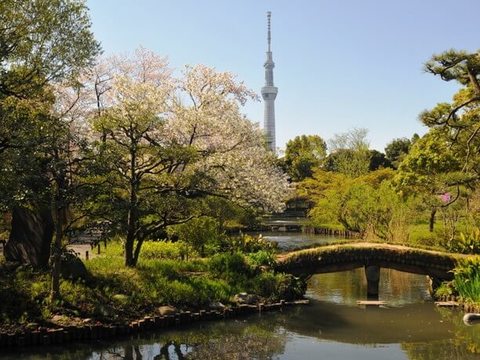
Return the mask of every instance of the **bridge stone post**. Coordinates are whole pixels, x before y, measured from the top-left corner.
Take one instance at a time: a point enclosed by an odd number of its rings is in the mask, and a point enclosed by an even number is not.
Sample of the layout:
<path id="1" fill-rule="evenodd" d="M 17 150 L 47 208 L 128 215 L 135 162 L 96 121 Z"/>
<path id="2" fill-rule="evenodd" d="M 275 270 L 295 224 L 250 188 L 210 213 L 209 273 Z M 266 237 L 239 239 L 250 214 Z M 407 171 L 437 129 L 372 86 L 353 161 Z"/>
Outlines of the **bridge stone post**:
<path id="1" fill-rule="evenodd" d="M 441 278 L 435 277 L 431 275 L 427 275 L 427 277 L 429 281 L 429 292 L 433 299 L 436 289 L 441 286 L 443 282 Z"/>
<path id="2" fill-rule="evenodd" d="M 380 271 L 380 267 L 375 265 L 370 265 L 372 266 L 365 266 L 365 274 L 367 281 L 367 299 L 370 300 L 378 300 L 379 296 L 379 287 Z"/>

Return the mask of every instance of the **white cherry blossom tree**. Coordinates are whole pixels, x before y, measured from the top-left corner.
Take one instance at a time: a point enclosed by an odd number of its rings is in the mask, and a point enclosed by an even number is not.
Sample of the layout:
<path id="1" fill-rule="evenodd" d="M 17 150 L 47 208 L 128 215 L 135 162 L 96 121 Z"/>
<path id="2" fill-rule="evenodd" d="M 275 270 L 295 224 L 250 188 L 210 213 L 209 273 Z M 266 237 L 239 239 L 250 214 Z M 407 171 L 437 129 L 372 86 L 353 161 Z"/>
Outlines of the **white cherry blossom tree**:
<path id="1" fill-rule="evenodd" d="M 262 131 L 241 114 L 241 106 L 249 99 L 255 99 L 256 95 L 229 73 L 222 73 L 201 65 L 186 68 L 180 77 L 174 77 L 165 59 L 144 49 L 139 49 L 132 58 L 110 58 L 98 71 L 93 73 L 88 87 L 92 90 L 91 124 L 97 133 L 96 149 L 101 176 L 105 184 L 101 195 L 95 202 L 125 236 L 125 265 L 136 266 L 143 241 L 165 230 L 166 226 L 185 222 L 199 214 L 198 200 L 210 196 L 223 197 L 244 206 L 253 206 L 269 211 L 281 210 L 289 189 L 285 175 L 274 165 L 274 157 L 265 149 Z"/>

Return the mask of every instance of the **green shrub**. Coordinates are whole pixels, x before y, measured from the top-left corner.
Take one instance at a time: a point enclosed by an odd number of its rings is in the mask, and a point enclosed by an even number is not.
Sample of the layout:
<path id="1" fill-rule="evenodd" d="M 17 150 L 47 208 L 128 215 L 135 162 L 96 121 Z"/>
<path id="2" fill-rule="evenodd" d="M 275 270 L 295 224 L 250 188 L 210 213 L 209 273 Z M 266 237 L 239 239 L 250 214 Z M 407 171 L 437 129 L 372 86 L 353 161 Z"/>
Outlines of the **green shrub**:
<path id="1" fill-rule="evenodd" d="M 447 249 L 450 251 L 467 254 L 480 254 L 480 228 L 476 228 L 466 234 L 461 231 L 459 238 L 452 239 L 448 244 Z"/>
<path id="2" fill-rule="evenodd" d="M 231 286 L 224 281 L 220 279 L 211 279 L 203 276 L 201 277 L 194 277 L 190 279 L 190 283 L 196 291 L 197 295 L 198 306 L 203 304 L 207 305 L 212 302 L 217 301 L 223 302 L 227 302 L 229 298 L 235 294 L 237 289 Z"/>
<path id="3" fill-rule="evenodd" d="M 215 276 L 230 281 L 234 279 L 239 278 L 243 276 L 250 277 L 252 274 L 252 268 L 248 264 L 244 255 L 237 252 L 232 254 L 230 253 L 225 253 L 217 254 L 211 257 L 209 263 L 209 271 Z"/>
<path id="4" fill-rule="evenodd" d="M 265 272 L 257 276 L 253 281 L 253 288 L 255 293 L 263 297 L 269 298 L 271 300 L 281 300 L 279 299 L 292 300 L 302 297 L 306 289 L 306 282 L 302 279 L 293 276 L 288 274 L 279 273 L 275 274 L 272 272 Z"/>
<path id="5" fill-rule="evenodd" d="M 278 275 L 276 275 L 272 272 L 265 272 L 256 277 L 253 281 L 253 289 L 254 293 L 260 296 L 265 297 L 276 298 L 277 296 L 278 279 Z"/>
<path id="6" fill-rule="evenodd" d="M 271 251 L 261 250 L 256 252 L 248 254 L 247 256 L 248 260 L 252 265 L 257 266 L 273 266 L 275 263 L 275 259 L 274 255 Z"/>
<path id="7" fill-rule="evenodd" d="M 34 321 L 41 316 L 42 310 L 45 306 L 50 287 L 49 274 L 47 273 L 33 271 L 30 267 L 19 267 L 15 269 L 9 269 L 5 264 L 0 265 L 0 324 L 22 323 Z"/>
<path id="8" fill-rule="evenodd" d="M 229 241 L 229 247 L 231 251 L 237 251 L 247 253 L 252 253 L 257 252 L 262 250 L 267 251 L 274 251 L 278 247 L 277 243 L 269 241 L 264 239 L 261 234 L 257 236 L 254 236 L 246 234 L 241 235 L 236 237 L 232 237 Z"/>
<path id="9" fill-rule="evenodd" d="M 447 297 L 453 295 L 455 291 L 451 282 L 447 282 L 449 283 L 442 283 L 435 291 L 435 297 L 438 298 Z"/>
<path id="10" fill-rule="evenodd" d="M 209 217 L 202 217 L 200 218 L 195 218 L 184 224 L 172 226 L 168 228 L 168 233 L 170 237 L 176 237 L 190 246 L 201 256 L 205 256 L 216 252 L 220 249 L 226 235 L 221 231 L 219 223 L 216 219 Z"/>
<path id="11" fill-rule="evenodd" d="M 194 255 L 193 249 L 186 243 L 182 241 L 173 242 L 171 241 L 147 241 L 142 245 L 142 249 L 140 255 L 140 259 L 186 259 L 188 255 Z"/>

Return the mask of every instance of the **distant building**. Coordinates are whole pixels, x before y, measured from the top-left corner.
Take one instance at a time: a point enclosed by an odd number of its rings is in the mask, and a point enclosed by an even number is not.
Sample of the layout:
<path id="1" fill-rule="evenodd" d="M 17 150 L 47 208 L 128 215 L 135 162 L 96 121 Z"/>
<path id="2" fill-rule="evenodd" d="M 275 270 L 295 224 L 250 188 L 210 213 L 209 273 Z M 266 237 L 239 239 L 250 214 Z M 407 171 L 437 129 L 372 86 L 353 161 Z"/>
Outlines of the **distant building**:
<path id="1" fill-rule="evenodd" d="M 271 12 L 267 12 L 267 21 L 268 25 L 267 38 L 268 46 L 266 54 L 267 58 L 264 65 L 265 71 L 265 86 L 260 90 L 264 101 L 264 128 L 268 149 L 274 152 L 276 151 L 275 122 L 275 106 L 274 108 L 275 101 L 278 91 L 277 87 L 274 86 L 273 71 L 275 65 L 273 61 L 271 49 Z"/>

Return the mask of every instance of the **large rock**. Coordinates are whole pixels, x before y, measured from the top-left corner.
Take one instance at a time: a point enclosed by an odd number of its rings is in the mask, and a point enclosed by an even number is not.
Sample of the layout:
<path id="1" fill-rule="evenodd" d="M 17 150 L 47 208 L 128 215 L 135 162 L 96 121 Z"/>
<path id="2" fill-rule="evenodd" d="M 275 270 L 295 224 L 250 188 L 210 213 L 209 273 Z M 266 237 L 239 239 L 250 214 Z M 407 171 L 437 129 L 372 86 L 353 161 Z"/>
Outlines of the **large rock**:
<path id="1" fill-rule="evenodd" d="M 463 322 L 467 325 L 473 325 L 480 324 L 480 314 L 476 313 L 466 313 L 463 318 Z"/>
<path id="2" fill-rule="evenodd" d="M 175 307 L 167 305 L 163 306 L 161 306 L 157 309 L 158 313 L 162 316 L 171 315 L 173 315 L 177 313 L 177 309 Z"/>
<path id="3" fill-rule="evenodd" d="M 12 223 L 10 236 L 5 246 L 4 253 L 7 260 L 33 266 L 35 268 L 47 268 L 50 255 L 50 249 L 54 228 L 53 220 L 50 211 L 46 210 L 34 212 L 31 209 L 15 207 L 12 213 Z"/>
<path id="4" fill-rule="evenodd" d="M 83 280 L 88 281 L 91 277 L 86 267 L 81 259 L 77 257 L 74 253 L 70 252 L 63 252 L 61 259 L 61 273 L 63 278 L 68 279 L 75 280 L 73 281 L 79 280 Z"/>
<path id="5" fill-rule="evenodd" d="M 236 294 L 233 299 L 234 302 L 240 305 L 241 304 L 254 305 L 258 303 L 260 299 L 257 295 L 253 294 L 241 293 L 237 294 Z"/>

